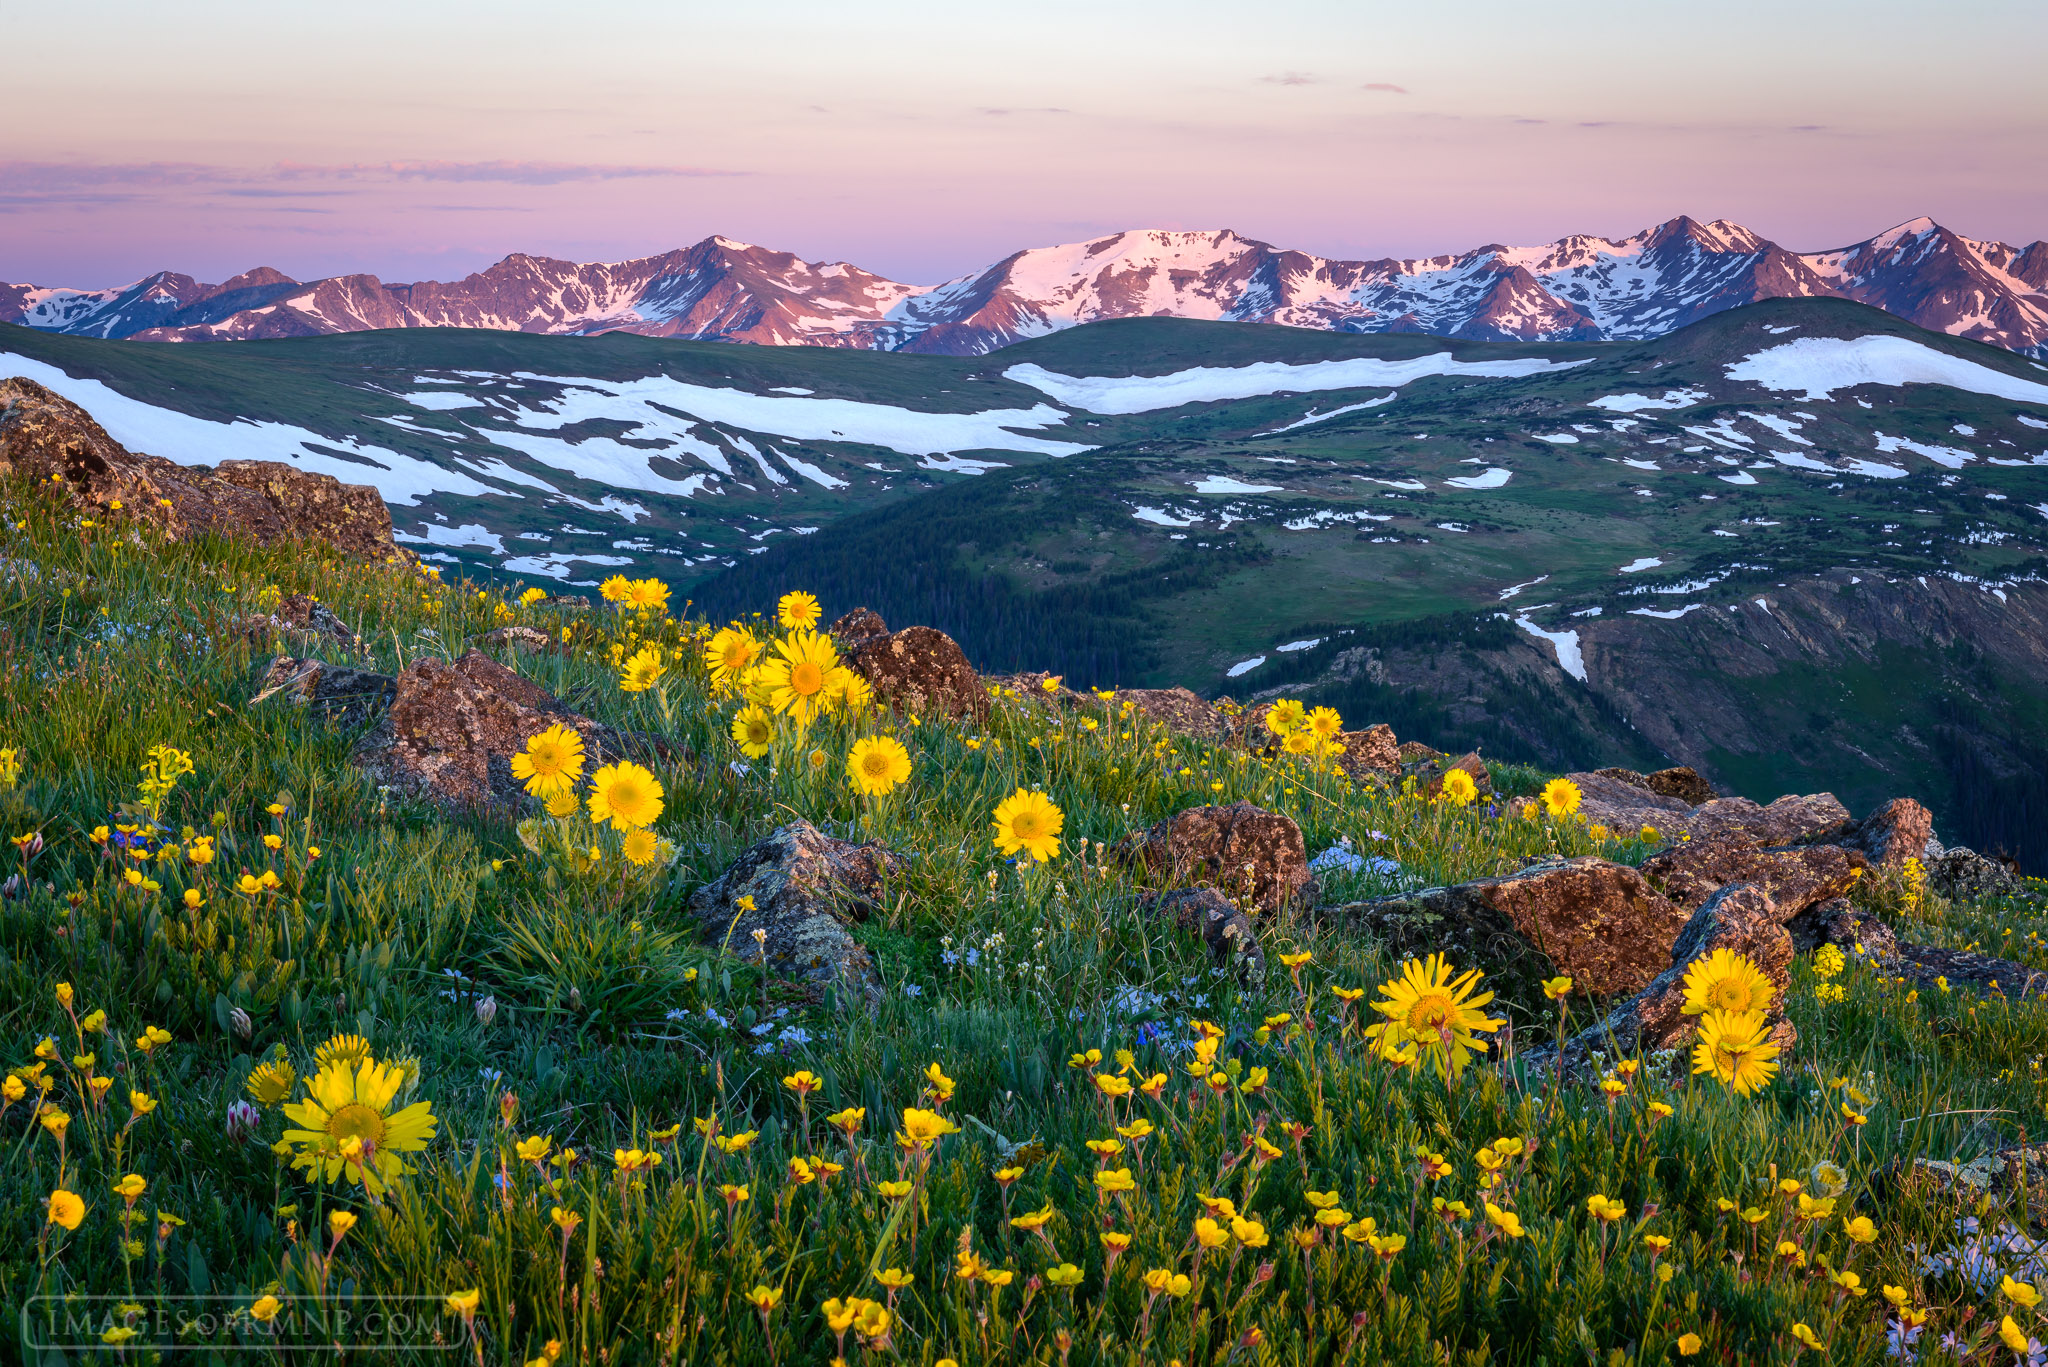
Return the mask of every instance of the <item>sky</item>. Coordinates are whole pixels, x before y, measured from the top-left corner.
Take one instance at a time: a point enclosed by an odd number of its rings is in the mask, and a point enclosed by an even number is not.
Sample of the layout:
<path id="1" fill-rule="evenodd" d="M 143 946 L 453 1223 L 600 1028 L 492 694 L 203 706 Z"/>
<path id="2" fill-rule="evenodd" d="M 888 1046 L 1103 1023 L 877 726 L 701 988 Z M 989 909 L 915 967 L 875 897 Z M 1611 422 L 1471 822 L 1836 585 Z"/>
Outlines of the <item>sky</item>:
<path id="1" fill-rule="evenodd" d="M 214 282 L 263 264 L 303 279 L 362 271 L 390 281 L 457 278 L 514 252 L 603 261 L 650 255 L 719 234 L 927 284 L 977 270 L 1013 251 L 1136 227 L 1217 228 L 1332 257 L 1424 256 L 1584 232 L 1619 237 L 1677 215 L 1733 219 L 1796 251 L 1846 245 L 1923 213 L 1968 236 L 2026 243 L 2048 235 L 2048 102 L 2039 91 L 2048 9 L 2040 0 L 1952 0 L 1937 9 L 1900 0 L 1723 0 L 1722 4 L 1359 0 L 1093 0 L 704 4 L 693 1 L 357 0 L 342 6 L 79 0 L 6 9 L 10 75 L 0 86 L 0 281 L 97 287 L 171 268 Z"/>

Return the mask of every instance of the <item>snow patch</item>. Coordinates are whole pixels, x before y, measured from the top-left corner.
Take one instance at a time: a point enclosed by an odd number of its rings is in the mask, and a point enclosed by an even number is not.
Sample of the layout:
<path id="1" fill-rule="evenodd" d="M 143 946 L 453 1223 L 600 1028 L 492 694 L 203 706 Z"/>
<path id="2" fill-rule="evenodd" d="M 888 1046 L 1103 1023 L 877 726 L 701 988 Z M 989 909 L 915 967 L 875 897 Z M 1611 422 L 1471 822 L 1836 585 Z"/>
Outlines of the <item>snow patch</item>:
<path id="1" fill-rule="evenodd" d="M 1526 615 L 1515 617 L 1515 624 L 1527 632 L 1552 644 L 1561 668 L 1582 682 L 1588 681 L 1579 641 L 1579 633 L 1575 630 L 1555 632 L 1539 627 Z"/>
<path id="2" fill-rule="evenodd" d="M 1662 610 L 1647 608 L 1641 608 L 1629 610 L 1630 615 L 1639 615 L 1664 620 L 1675 620 L 1705 605 L 1693 603 L 1674 610 Z"/>
<path id="3" fill-rule="evenodd" d="M 415 407 L 427 410 L 439 411 L 484 406 L 484 401 L 480 398 L 460 391 L 436 391 L 404 394 L 397 396 Z"/>
<path id="4" fill-rule="evenodd" d="M 1379 398 L 1340 407 L 1320 413 L 1312 409 L 1299 420 L 1269 430 L 1259 435 L 1275 435 L 1326 421 L 1355 412 L 1369 409 L 1389 403 L 1398 397 L 1398 389 Z"/>
<path id="5" fill-rule="evenodd" d="M 1535 439 L 1556 445 L 1573 444 L 1578 444 L 1580 439 L 1577 435 L 1569 433 L 1557 433 L 1555 434 L 1534 434 Z"/>
<path id="6" fill-rule="evenodd" d="M 1509 470 L 1496 467 L 1490 467 L 1482 472 L 1471 476 L 1450 478 L 1444 481 L 1447 487 L 1471 490 L 1486 490 L 1499 488 L 1505 486 L 1513 476 Z"/>
<path id="7" fill-rule="evenodd" d="M 1183 527 L 1194 525 L 1196 519 L 1180 519 L 1163 510 L 1147 506 L 1140 506 L 1133 513 L 1134 519 L 1156 525 L 1167 527 Z"/>
<path id="8" fill-rule="evenodd" d="M 1397 387 L 1428 376 L 1451 375 L 1513 379 L 1559 371 L 1590 363 L 1590 359 L 1560 363 L 1537 358 L 1461 363 L 1446 352 L 1394 361 L 1368 357 L 1300 364 L 1261 362 L 1239 367 L 1198 367 L 1158 376 L 1097 377 L 1063 375 L 1033 363 L 1010 366 L 1002 373 L 1006 379 L 1040 390 L 1060 402 L 1101 414 L 1132 414 L 1201 403 L 1285 393 L 1304 393 L 1343 389 Z"/>
<path id="9" fill-rule="evenodd" d="M 1707 391 L 1688 389 L 1667 390 L 1662 396 L 1628 393 L 1605 396 L 1591 401 L 1589 407 L 1620 413 L 1632 413 L 1657 410 L 1674 410 L 1687 407 L 1712 397 Z"/>
<path id="10" fill-rule="evenodd" d="M 1197 493 L 1208 494 L 1256 494 L 1282 491 L 1282 486 L 1255 485 L 1243 482 L 1229 476 L 1213 475 L 1192 482 L 1192 486 Z"/>
<path id="11" fill-rule="evenodd" d="M 1618 573 L 1631 574 L 1662 566 L 1664 562 L 1661 558 L 1653 557 L 1641 557 L 1626 565 L 1619 567 Z"/>
<path id="12" fill-rule="evenodd" d="M 478 524 L 465 524 L 459 527 L 430 523 L 423 525 L 421 535 L 394 530 L 393 539 L 401 542 L 432 545 L 442 547 L 479 547 L 502 555 L 505 549 L 501 536 Z"/>
<path id="13" fill-rule="evenodd" d="M 1226 670 L 1226 677 L 1237 678 L 1263 665 L 1268 657 L 1264 655 L 1259 655 L 1235 664 Z"/>
<path id="14" fill-rule="evenodd" d="M 1725 368 L 1729 379 L 1750 381 L 1775 391 L 1801 390 L 1806 400 L 1830 399 L 1835 390 L 1870 384 L 1897 386 L 1919 383 L 1936 384 L 2016 401 L 2048 405 L 2048 384 L 2021 379 L 1979 363 L 1958 358 L 1909 339 L 1881 334 L 1850 338 L 1805 338 L 1761 351 Z"/>

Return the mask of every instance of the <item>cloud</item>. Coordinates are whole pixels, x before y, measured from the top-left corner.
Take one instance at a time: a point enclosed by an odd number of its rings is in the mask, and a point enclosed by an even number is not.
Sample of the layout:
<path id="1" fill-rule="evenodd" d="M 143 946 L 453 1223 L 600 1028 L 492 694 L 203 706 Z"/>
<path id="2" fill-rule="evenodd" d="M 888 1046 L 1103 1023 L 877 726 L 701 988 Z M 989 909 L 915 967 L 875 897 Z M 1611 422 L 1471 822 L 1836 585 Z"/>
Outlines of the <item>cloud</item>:
<path id="1" fill-rule="evenodd" d="M 1062 115 L 1072 114 L 1072 110 L 1062 107 L 1029 107 L 1017 108 L 995 107 L 983 107 L 977 112 L 989 116 L 1006 116 L 1016 114 L 1039 114 Z"/>
<path id="2" fill-rule="evenodd" d="M 409 181 L 551 185 L 574 182 L 667 177 L 722 177 L 743 175 L 747 172 L 695 167 L 592 164 L 505 160 L 472 162 L 437 160 L 409 160 L 335 165 L 278 163 L 274 172 L 281 178 L 387 179 Z"/>
<path id="3" fill-rule="evenodd" d="M 1291 71 L 1263 76 L 1256 79 L 1261 83 L 1289 86 L 1304 86 L 1318 83 L 1320 78 L 1310 73 Z"/>
<path id="4" fill-rule="evenodd" d="M 235 178 L 234 174 L 220 167 L 184 162 L 96 163 L 0 161 L 0 181 L 14 194 L 53 192 L 100 186 L 158 186 L 225 182 Z"/>
<path id="5" fill-rule="evenodd" d="M 1367 91 L 1405 95 L 1410 92 L 1406 88 L 1396 84 L 1384 82 L 1372 82 L 1364 84 L 1361 88 Z"/>

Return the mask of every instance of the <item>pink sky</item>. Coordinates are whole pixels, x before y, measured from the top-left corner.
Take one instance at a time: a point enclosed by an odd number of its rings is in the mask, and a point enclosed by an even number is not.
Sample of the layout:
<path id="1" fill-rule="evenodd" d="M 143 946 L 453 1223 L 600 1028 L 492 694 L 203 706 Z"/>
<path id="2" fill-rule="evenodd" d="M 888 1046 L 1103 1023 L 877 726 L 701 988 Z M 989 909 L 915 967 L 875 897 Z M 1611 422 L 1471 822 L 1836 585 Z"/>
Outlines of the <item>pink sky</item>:
<path id="1" fill-rule="evenodd" d="M 1680 213 L 1735 219 L 1796 250 L 1838 246 L 1924 213 L 1967 235 L 2023 242 L 2048 234 L 2048 101 L 2039 96 L 2048 6 L 2017 0 L 1950 4 L 1939 14 L 1894 0 L 1666 5 L 1581 0 L 1565 13 L 1480 0 L 1430 6 L 1306 0 L 1242 3 L 818 4 L 803 0 L 734 12 L 701 4 L 364 3 L 301 12 L 221 0 L 172 7 L 113 1 L 10 13 L 11 73 L 0 94 L 0 280 L 93 286 L 172 268 L 215 281 L 262 263 L 304 278 L 361 270 L 392 280 L 460 276 L 515 250 L 587 260 L 647 255 L 718 233 L 928 283 L 978 268 L 1013 250 L 1133 227 L 1220 227 L 1330 256 L 1410 256 L 1588 232 L 1618 236 Z"/>

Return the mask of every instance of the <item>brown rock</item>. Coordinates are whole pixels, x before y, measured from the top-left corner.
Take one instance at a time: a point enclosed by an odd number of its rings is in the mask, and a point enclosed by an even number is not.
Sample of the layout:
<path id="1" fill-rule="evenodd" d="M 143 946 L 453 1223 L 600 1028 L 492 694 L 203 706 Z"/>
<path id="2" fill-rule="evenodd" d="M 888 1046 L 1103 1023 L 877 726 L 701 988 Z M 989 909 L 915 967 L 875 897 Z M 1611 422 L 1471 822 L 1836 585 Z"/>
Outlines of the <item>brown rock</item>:
<path id="1" fill-rule="evenodd" d="M 1718 796 L 1710 785 L 1691 767 L 1680 766 L 1663 769 L 1646 776 L 1643 782 L 1650 792 L 1662 796 L 1673 797 L 1694 805 L 1699 805 L 1712 801 Z"/>
<path id="2" fill-rule="evenodd" d="M 1403 765 L 1444 757 L 1444 753 L 1420 742 L 1409 741 L 1399 744 L 1398 755 L 1399 762 Z"/>
<path id="3" fill-rule="evenodd" d="M 1686 827 L 1696 840 L 1716 835 L 1743 835 L 1761 847 L 1823 842 L 1845 831 L 1852 824 L 1848 812 L 1832 794 L 1822 794 L 1780 797 L 1765 807 L 1743 798 L 1721 798 L 1696 807 Z"/>
<path id="4" fill-rule="evenodd" d="M 1339 737 L 1345 749 L 1338 763 L 1354 781 L 1362 781 L 1370 775 L 1395 775 L 1401 771 L 1400 746 L 1391 727 L 1381 722 L 1363 730 L 1342 732 Z"/>
<path id="5" fill-rule="evenodd" d="M 32 381 L 19 378 L 0 381 L 0 475 L 19 474 L 46 484 L 52 480 L 82 509 L 154 524 L 176 539 L 201 531 L 246 537 L 265 545 L 283 542 L 325 542 L 351 557 L 379 561 L 397 557 L 388 510 L 374 487 L 351 485 L 277 461 L 226 461 L 210 471 L 127 450 L 112 439 L 84 409 Z"/>
<path id="6" fill-rule="evenodd" d="M 1880 964 L 1883 971 L 1903 977 L 1922 990 L 1939 990 L 1937 979 L 1945 979 L 1949 988 L 1998 993 L 2010 997 L 2037 996 L 2048 990 L 2048 974 L 2012 961 L 1970 951 L 1899 942 L 1894 955 Z"/>
<path id="7" fill-rule="evenodd" d="M 1830 845 L 1769 849 L 1757 849 L 1738 836 L 1726 835 L 1682 843 L 1652 856 L 1641 865 L 1641 873 L 1682 909 L 1695 909 L 1726 884 L 1755 884 L 1765 892 L 1788 920 L 1820 902 L 1844 896 L 1857 883 L 1858 871 L 1868 863 L 1861 853 Z"/>
<path id="8" fill-rule="evenodd" d="M 1265 959 L 1254 926 L 1242 910 L 1213 888 L 1173 889 L 1146 900 L 1147 909 L 1183 930 L 1200 935 L 1217 966 L 1233 970 L 1242 980 L 1255 981 L 1263 974 Z"/>
<path id="9" fill-rule="evenodd" d="M 1883 869 L 1900 868 L 1906 859 L 1922 857 L 1933 830 L 1932 813 L 1914 799 L 1900 798 L 1891 801 L 1837 839 L 1839 844 L 1867 855 L 1871 864 Z"/>
<path id="10" fill-rule="evenodd" d="M 1773 1025 L 1773 1040 L 1785 1051 L 1796 1043 L 1797 1032 L 1783 1014 L 1794 950 L 1792 938 L 1783 925 L 1782 912 L 1763 889 L 1747 883 L 1721 888 L 1692 914 L 1671 947 L 1670 965 L 1643 990 L 1615 1008 L 1603 1021 L 1566 1042 L 1560 1053 L 1567 1071 L 1578 1071 L 1594 1053 L 1626 1055 L 1672 1049 L 1688 1043 L 1694 1035 L 1698 1017 L 1684 1015 L 1684 978 L 1693 965 L 1724 948 L 1751 959 L 1774 986 L 1768 1019 Z M 1529 1062 L 1544 1067 L 1550 1060 L 1538 1057 Z"/>
<path id="11" fill-rule="evenodd" d="M 1130 703 L 1147 719 L 1162 724 L 1172 731 L 1201 739 L 1221 741 L 1230 733 L 1229 719 L 1219 706 L 1204 699 L 1184 687 L 1177 686 L 1169 689 L 1123 689 L 1116 692 L 1116 700 L 1119 704 Z"/>
<path id="12" fill-rule="evenodd" d="M 536 628 L 519 623 L 494 628 L 477 638 L 477 645 L 497 649 L 515 649 L 538 653 L 556 653 L 559 649 L 558 639 Z"/>
<path id="13" fill-rule="evenodd" d="M 1302 832 L 1292 819 L 1242 801 L 1226 806 L 1203 806 L 1182 811 L 1118 846 L 1117 854 L 1128 862 L 1141 864 L 1164 881 L 1202 884 L 1247 901 L 1264 913 L 1312 901 L 1313 889 Z"/>
<path id="14" fill-rule="evenodd" d="M 1061 678 L 1042 671 L 1024 673 L 984 676 L 983 683 L 988 686 L 1007 689 L 1021 699 L 1034 700 L 1047 705 L 1065 706 L 1089 703 L 1092 699 L 1073 689 L 1066 687 Z"/>
<path id="15" fill-rule="evenodd" d="M 884 619 L 877 613 L 863 606 L 854 609 L 833 622 L 827 629 L 843 653 L 871 640 L 888 636 L 889 630 Z"/>
<path id="16" fill-rule="evenodd" d="M 913 626 L 885 636 L 870 637 L 847 652 L 844 661 L 867 680 L 877 697 L 897 709 L 923 715 L 933 714 L 980 720 L 987 716 L 989 700 L 980 679 L 953 638 L 931 627 Z"/>
<path id="17" fill-rule="evenodd" d="M 1533 866 L 1509 875 L 1342 906 L 1327 914 L 1333 920 L 1372 930 L 1402 956 L 1441 948 L 1462 966 L 1481 966 L 1510 975 L 1524 985 L 1557 972 L 1572 976 L 1578 990 L 1604 997 L 1640 991 L 1670 963 L 1671 948 L 1688 917 L 1631 868 L 1592 856 Z"/>
<path id="18" fill-rule="evenodd" d="M 248 702 L 253 706 L 277 696 L 310 710 L 328 722 L 343 726 L 359 725 L 383 714 L 397 696 L 397 682 L 394 676 L 325 663 L 319 659 L 279 656 L 270 663 Z"/>
<path id="19" fill-rule="evenodd" d="M 553 695 L 474 649 L 452 664 L 434 659 L 419 660 L 396 677 L 393 701 L 377 725 L 358 742 L 351 759 L 377 783 L 449 810 L 524 809 L 533 803 L 510 772 L 510 759 L 536 733 L 558 723 L 579 731 L 585 747 L 585 772 L 630 753 L 675 752 L 661 742 L 621 732 L 572 711 Z"/>
<path id="20" fill-rule="evenodd" d="M 1416 778 L 1418 793 L 1425 797 L 1434 797 L 1441 792 L 1445 778 L 1452 769 L 1462 770 L 1472 777 L 1478 796 L 1483 799 L 1494 793 L 1490 777 L 1479 755 L 1475 751 L 1453 760 L 1446 755 L 1402 765 L 1404 776 Z"/>
<path id="21" fill-rule="evenodd" d="M 284 597 L 274 611 L 265 615 L 245 619 L 239 624 L 243 634 L 260 640 L 273 634 L 282 635 L 302 647 L 336 647 L 357 653 L 364 649 L 363 641 L 331 608 L 306 594 L 294 593 Z"/>
<path id="22" fill-rule="evenodd" d="M 740 855 L 726 870 L 691 896 L 688 906 L 706 940 L 779 972 L 816 981 L 837 982 L 856 989 L 872 1000 L 879 998 L 882 983 L 869 952 L 854 940 L 849 927 L 873 912 L 884 879 L 902 872 L 903 859 L 878 843 L 854 844 L 829 837 L 800 819 L 778 829 Z M 743 909 L 740 899 L 752 897 L 752 910 Z"/>
<path id="23" fill-rule="evenodd" d="M 1881 966 L 1897 956 L 1899 946 L 1893 930 L 1869 912 L 1858 910 L 1845 898 L 1836 898 L 1816 904 L 1788 921 L 1787 926 L 1797 952 L 1811 952 L 1823 944 L 1834 944 L 1852 958 L 1861 957 Z"/>

